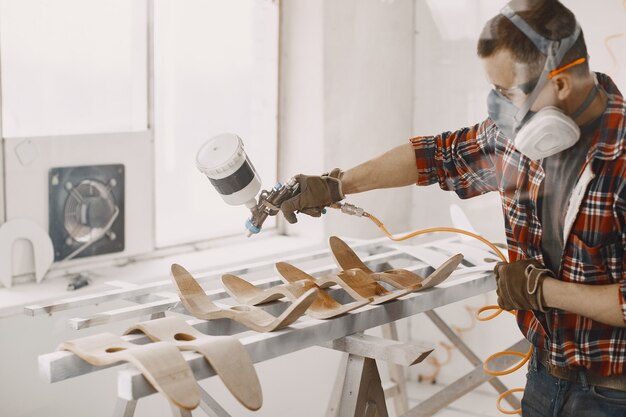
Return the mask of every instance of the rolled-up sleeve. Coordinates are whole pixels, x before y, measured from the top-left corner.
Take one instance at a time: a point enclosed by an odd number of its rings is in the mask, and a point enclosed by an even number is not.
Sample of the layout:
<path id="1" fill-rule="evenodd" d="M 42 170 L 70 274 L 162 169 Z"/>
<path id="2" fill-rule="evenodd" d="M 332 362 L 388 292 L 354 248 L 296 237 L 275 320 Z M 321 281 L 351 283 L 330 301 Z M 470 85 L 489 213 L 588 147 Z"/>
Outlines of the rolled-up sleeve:
<path id="1" fill-rule="evenodd" d="M 444 190 L 456 192 L 459 197 L 463 199 L 473 197 L 491 191 L 497 191 L 497 187 L 495 163 L 495 142 L 498 132 L 491 120 L 487 120 L 479 124 L 452 132 L 445 132 L 435 136 L 418 136 L 410 140 L 415 152 L 416 162 L 418 173 L 417 185 L 429 185 L 437 183 Z"/>

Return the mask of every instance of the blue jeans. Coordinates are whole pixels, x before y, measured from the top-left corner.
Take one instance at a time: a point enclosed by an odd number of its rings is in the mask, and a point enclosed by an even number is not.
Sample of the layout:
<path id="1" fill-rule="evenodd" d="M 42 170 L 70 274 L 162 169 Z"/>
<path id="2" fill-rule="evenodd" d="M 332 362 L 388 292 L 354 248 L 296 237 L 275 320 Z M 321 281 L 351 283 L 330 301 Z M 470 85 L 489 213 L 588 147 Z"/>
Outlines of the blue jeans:
<path id="1" fill-rule="evenodd" d="M 522 417 L 626 417 L 626 392 L 566 381 L 556 378 L 549 374 L 543 365 L 537 363 L 533 354 L 528 369 L 527 382 L 522 400 Z"/>

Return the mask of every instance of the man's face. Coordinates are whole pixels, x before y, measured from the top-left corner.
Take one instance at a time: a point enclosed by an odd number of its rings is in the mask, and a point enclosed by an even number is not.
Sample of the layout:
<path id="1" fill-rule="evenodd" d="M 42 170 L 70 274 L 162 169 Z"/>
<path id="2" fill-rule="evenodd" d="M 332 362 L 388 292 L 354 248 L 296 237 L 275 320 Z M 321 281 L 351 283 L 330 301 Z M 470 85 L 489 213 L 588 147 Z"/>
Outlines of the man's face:
<path id="1" fill-rule="evenodd" d="M 538 80 L 538 74 L 532 74 L 527 64 L 516 63 L 508 49 L 501 49 L 489 57 L 483 59 L 484 67 L 489 81 L 495 90 L 499 92 L 513 103 L 517 108 L 521 107 L 536 84 Z M 549 105 L 556 105 L 557 99 L 551 82 L 549 79 L 531 108 L 531 111 L 536 111 Z"/>

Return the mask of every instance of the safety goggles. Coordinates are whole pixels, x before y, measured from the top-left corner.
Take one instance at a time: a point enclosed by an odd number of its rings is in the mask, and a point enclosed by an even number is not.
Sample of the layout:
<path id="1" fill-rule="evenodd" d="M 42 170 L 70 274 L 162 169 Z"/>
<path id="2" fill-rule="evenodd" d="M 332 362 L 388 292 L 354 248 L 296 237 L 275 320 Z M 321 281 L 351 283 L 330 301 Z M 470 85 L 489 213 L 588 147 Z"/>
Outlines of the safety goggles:
<path id="1" fill-rule="evenodd" d="M 515 98 L 528 96 L 534 89 L 539 81 L 540 77 L 536 77 L 536 78 L 509 88 L 504 88 L 496 85 L 492 85 L 493 90 L 510 100 Z M 587 58 L 579 58 L 567 64 L 552 71 L 548 75 L 548 80 L 559 74 L 575 66 L 582 64 L 587 61 Z"/>

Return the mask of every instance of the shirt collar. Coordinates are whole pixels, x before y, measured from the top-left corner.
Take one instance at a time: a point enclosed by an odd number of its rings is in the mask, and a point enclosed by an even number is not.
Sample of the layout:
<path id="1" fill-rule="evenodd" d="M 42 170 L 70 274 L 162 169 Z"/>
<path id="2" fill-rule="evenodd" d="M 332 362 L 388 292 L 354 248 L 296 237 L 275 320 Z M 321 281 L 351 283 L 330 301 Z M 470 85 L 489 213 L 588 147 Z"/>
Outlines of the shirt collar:
<path id="1" fill-rule="evenodd" d="M 608 75 L 600 73 L 595 73 L 599 85 L 607 94 L 608 99 L 606 108 L 600 117 L 600 121 L 598 131 L 594 136 L 589 154 L 592 158 L 606 160 L 612 160 L 618 157 L 624 150 L 626 143 L 626 102 L 623 96 L 613 81 Z"/>

